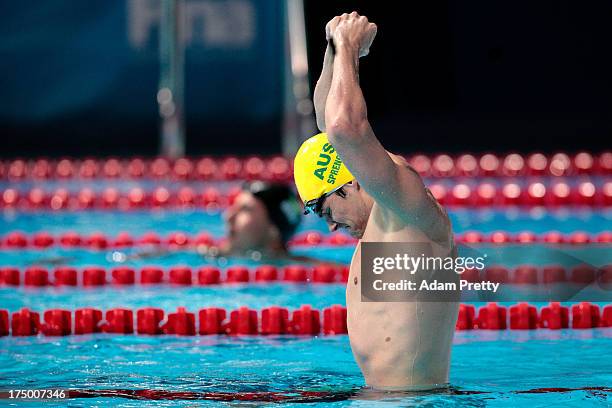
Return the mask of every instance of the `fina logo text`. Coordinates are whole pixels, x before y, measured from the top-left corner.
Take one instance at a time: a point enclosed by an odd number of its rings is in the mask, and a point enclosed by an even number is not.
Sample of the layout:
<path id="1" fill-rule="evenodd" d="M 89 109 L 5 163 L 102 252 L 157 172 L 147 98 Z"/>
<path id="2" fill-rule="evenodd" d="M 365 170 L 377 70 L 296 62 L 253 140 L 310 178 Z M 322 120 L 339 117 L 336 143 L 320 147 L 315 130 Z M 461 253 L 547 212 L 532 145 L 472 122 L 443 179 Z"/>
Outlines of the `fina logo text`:
<path id="1" fill-rule="evenodd" d="M 314 175 L 321 180 L 324 180 L 324 175 L 331 160 L 331 156 L 329 156 L 335 152 L 335 150 L 332 145 L 326 142 L 323 146 L 322 151 L 319 155 L 319 161 L 317 161 L 317 166 L 320 166 L 314 171 Z M 332 165 L 332 168 L 329 174 L 327 179 L 327 183 L 331 184 L 335 184 L 336 180 L 336 176 L 338 175 L 342 162 L 337 155 Z"/>

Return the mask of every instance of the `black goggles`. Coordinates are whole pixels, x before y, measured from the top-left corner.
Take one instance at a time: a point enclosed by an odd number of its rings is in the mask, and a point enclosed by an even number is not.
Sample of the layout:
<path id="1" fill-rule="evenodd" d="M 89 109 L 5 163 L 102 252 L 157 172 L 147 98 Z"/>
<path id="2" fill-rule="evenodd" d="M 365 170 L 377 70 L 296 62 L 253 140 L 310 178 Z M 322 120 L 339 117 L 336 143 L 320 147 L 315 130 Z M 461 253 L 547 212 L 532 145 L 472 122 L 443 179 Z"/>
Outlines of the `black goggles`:
<path id="1" fill-rule="evenodd" d="M 343 185 L 327 193 L 316 199 L 311 200 L 304 204 L 304 216 L 312 212 L 322 218 L 322 208 L 326 198 L 335 193 L 337 193 L 341 196 L 345 198 L 346 194 L 343 189 Z"/>

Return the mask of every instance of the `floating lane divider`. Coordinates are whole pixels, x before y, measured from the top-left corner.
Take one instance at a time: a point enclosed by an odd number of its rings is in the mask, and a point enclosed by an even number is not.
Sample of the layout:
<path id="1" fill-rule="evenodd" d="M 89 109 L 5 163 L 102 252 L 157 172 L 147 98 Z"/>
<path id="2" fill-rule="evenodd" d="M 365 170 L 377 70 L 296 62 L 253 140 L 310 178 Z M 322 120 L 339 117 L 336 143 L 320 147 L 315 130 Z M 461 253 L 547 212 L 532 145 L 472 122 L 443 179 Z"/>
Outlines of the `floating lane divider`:
<path id="1" fill-rule="evenodd" d="M 161 246 L 176 249 L 205 246 L 219 245 L 221 240 L 212 237 L 209 233 L 203 232 L 194 236 L 183 232 L 174 232 L 164 237 L 154 232 L 148 232 L 137 238 L 126 232 L 122 232 L 115 236 L 108 236 L 102 233 L 95 233 L 84 235 L 71 231 L 55 235 L 43 231 L 29 235 L 19 231 L 11 231 L 0 237 L 0 249 L 20 249 L 24 248 L 43 249 L 53 246 L 60 246 L 64 248 L 83 248 L 94 249 L 125 248 L 141 246 Z M 554 231 L 539 234 L 529 231 L 514 233 L 499 231 L 484 233 L 476 231 L 470 231 L 455 235 L 456 242 L 467 244 L 530 244 L 534 243 L 579 245 L 584 244 L 612 244 L 612 232 L 607 230 L 593 235 L 583 231 L 577 231 L 566 234 Z M 324 245 L 337 246 L 356 245 L 357 240 L 343 233 L 324 234 L 317 231 L 308 231 L 296 235 L 289 242 L 289 246 L 313 246 Z"/>
<path id="2" fill-rule="evenodd" d="M 84 210 L 91 209 L 128 210 L 167 208 L 200 208 L 212 211 L 220 210 L 229 206 L 240 192 L 240 188 L 235 186 L 226 190 L 221 190 L 212 186 L 196 189 L 186 185 L 175 190 L 161 186 L 147 192 L 141 187 L 133 187 L 126 191 L 113 187 L 107 187 L 99 192 L 87 187 L 74 192 L 62 187 L 50 192 L 37 186 L 25 191 L 12 186 L 0 191 L 0 208 L 8 208 L 33 211 L 40 210 Z M 432 193 L 441 204 L 452 206 L 488 207 L 493 206 L 521 206 L 525 207 L 542 206 L 549 208 L 561 206 L 612 206 L 612 181 L 595 181 L 585 180 L 569 183 L 563 179 L 550 181 L 530 181 L 511 179 L 502 182 L 469 180 L 456 182 L 448 180 L 435 182 L 428 185 Z"/>
<path id="3" fill-rule="evenodd" d="M 233 155 L 220 158 L 207 157 L 170 159 L 161 157 L 151 159 L 135 158 L 120 160 L 115 158 L 101 159 L 71 159 L 51 160 L 43 158 L 25 161 L 21 159 L 0 161 L 0 178 L 15 181 L 27 179 L 44 180 L 53 178 L 60 179 L 124 178 L 133 179 L 147 178 L 181 180 L 219 180 L 256 179 L 286 181 L 292 178 L 292 162 L 283 156 L 266 157 L 254 156 L 242 158 Z M 612 152 L 606 152 L 594 155 L 587 152 L 579 152 L 575 154 L 558 153 L 551 155 L 536 153 L 525 155 L 514 153 L 500 155 L 489 153 L 480 155 L 466 154 L 454 156 L 444 153 L 432 155 L 417 154 L 405 157 L 411 166 L 423 176 L 436 177 L 471 176 L 561 176 L 600 174 L 607 175 L 612 174 Z"/>
<path id="4" fill-rule="evenodd" d="M 10 316 L 8 310 L 0 310 L 0 336 L 32 336 L 40 333 L 46 336 L 60 336 L 102 333 L 158 335 L 164 334 L 193 336 L 197 334 L 204 335 L 317 335 L 336 335 L 347 334 L 347 309 L 339 304 L 320 311 L 304 305 L 290 313 L 285 307 L 270 307 L 257 311 L 244 306 L 229 312 L 221 308 L 203 308 L 196 314 L 181 306 L 174 312 L 166 314 L 161 308 L 141 308 L 134 313 L 132 309 L 117 308 L 108 310 L 104 313 L 100 309 L 84 308 L 73 311 L 60 309 L 47 310 L 42 313 L 43 319 L 41 323 L 40 313 L 24 308 Z M 505 330 L 509 328 L 515 330 L 549 329 L 554 330 L 570 328 L 575 329 L 589 329 L 603 327 L 612 327 L 612 305 L 605 306 L 602 313 L 599 306 L 584 301 L 569 308 L 558 303 L 552 303 L 539 309 L 527 303 L 520 303 L 507 308 L 496 303 L 489 303 L 475 311 L 475 306 L 461 304 L 456 326 L 456 330 Z M 136 325 L 133 321 L 136 313 Z"/>
<path id="5" fill-rule="evenodd" d="M 14 267 L 0 267 L 0 286 L 17 286 L 22 285 L 30 287 L 64 286 L 97 287 L 106 285 L 125 286 L 138 284 L 145 285 L 152 284 L 193 285 L 243 284 L 252 282 L 259 283 L 271 282 L 328 284 L 348 282 L 349 267 L 321 264 L 316 266 L 290 265 L 280 268 L 270 265 L 262 265 L 251 269 L 244 266 L 236 266 L 228 267 L 223 274 L 219 268 L 212 266 L 205 266 L 195 270 L 187 266 L 175 266 L 165 270 L 155 266 L 142 267 L 138 272 L 134 267 L 120 266 L 108 270 L 102 267 L 86 267 L 79 270 L 69 266 L 62 266 L 51 270 L 37 266 L 26 267 L 23 271 Z M 606 265 L 599 268 L 584 264 L 568 268 L 558 265 L 537 266 L 531 265 L 522 265 L 512 268 L 494 265 L 487 266 L 484 270 L 468 269 L 461 274 L 462 279 L 472 282 L 479 282 L 483 280 L 504 284 L 528 285 L 570 283 L 586 286 L 593 283 L 612 288 L 612 265 Z"/>

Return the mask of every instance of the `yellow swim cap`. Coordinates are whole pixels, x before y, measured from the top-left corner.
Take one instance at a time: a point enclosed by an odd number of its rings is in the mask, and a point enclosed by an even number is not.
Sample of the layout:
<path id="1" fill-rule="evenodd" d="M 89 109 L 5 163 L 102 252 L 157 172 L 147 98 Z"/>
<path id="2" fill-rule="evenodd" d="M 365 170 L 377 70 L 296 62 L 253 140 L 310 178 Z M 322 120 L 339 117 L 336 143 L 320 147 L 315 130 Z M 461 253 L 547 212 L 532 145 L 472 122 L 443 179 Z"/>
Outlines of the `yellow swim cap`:
<path id="1" fill-rule="evenodd" d="M 323 132 L 310 138 L 303 143 L 297 153 L 294 160 L 294 178 L 297 189 L 300 196 L 305 205 L 311 204 L 313 200 L 316 200 L 337 190 L 345 184 L 353 180 L 354 177 L 342 162 L 335 149 L 329 142 L 327 135 Z"/>

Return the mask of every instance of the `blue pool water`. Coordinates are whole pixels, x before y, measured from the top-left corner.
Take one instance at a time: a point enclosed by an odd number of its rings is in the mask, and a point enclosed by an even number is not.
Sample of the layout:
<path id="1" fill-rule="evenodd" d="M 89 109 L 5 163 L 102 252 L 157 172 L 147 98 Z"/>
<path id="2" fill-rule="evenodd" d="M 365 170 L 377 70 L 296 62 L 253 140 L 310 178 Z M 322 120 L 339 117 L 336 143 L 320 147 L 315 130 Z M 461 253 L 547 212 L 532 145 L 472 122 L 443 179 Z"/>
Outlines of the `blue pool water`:
<path id="1" fill-rule="evenodd" d="M 3 211 L 0 215 L 0 233 L 15 230 L 30 232 L 45 231 L 55 234 L 71 230 L 84 234 L 101 231 L 111 236 L 126 230 L 136 237 L 152 230 L 162 235 L 177 231 L 194 234 L 204 230 L 218 237 L 224 234 L 221 212 L 208 212 L 201 210 L 179 210 L 171 211 L 157 210 L 129 211 L 110 211 L 50 212 L 46 211 L 26 212 Z M 476 209 L 452 208 L 449 212 L 454 231 L 458 233 L 473 230 L 477 230 L 485 233 L 499 230 L 511 232 L 529 231 L 540 233 L 553 230 L 568 233 L 579 231 L 596 233 L 612 230 L 612 208 L 604 208 L 595 210 L 587 208 L 564 208 L 553 210 L 535 207 L 531 209 L 503 208 L 491 209 Z M 316 217 L 304 217 L 297 233 L 312 230 L 327 232 L 327 227 L 324 222 Z"/>
<path id="2" fill-rule="evenodd" d="M 92 398 L 47 402 L 44 406 L 140 406 L 144 402 L 116 396 L 102 397 L 98 393 L 104 390 L 164 390 L 170 393 L 191 392 L 203 397 L 225 392 L 237 395 L 244 392 L 277 393 L 291 397 L 298 391 L 319 391 L 310 403 L 317 406 L 489 406 L 610 406 L 612 381 L 612 329 L 587 330 L 475 332 L 457 332 L 454 340 L 451 367 L 451 389 L 436 393 L 403 393 L 381 394 L 364 389 L 363 377 L 353 359 L 347 336 L 293 337 L 248 337 L 232 338 L 217 336 L 178 337 L 174 336 L 90 335 L 59 338 L 41 337 L 0 337 L 0 390 L 15 388 L 64 388 L 93 390 Z M 305 303 L 321 309 L 334 304 L 345 304 L 342 284 L 316 285 L 266 284 L 262 285 L 223 285 L 215 287 L 138 286 L 123 288 L 0 288 L 0 308 L 15 311 L 25 306 L 38 311 L 54 308 L 74 309 L 84 307 L 107 309 L 116 307 L 136 308 L 154 306 L 169 312 L 182 305 L 193 312 L 209 305 L 231 309 L 246 305 L 254 309 L 275 305 L 294 309 Z M 194 234 L 204 229 L 216 236 L 224 235 L 220 214 L 200 211 L 118 212 L 4 213 L 0 233 L 15 229 L 29 233 L 44 230 L 56 234 L 71 230 L 85 234 L 100 230 L 111 236 L 127 230 L 135 236 L 153 230 L 163 236 L 175 230 Z M 451 211 L 455 230 L 559 231 L 568 232 L 579 230 L 595 233 L 611 229 L 612 211 L 566 210 L 462 210 Z M 78 268 L 88 265 L 112 265 L 108 251 L 71 250 L 51 247 L 47 250 L 0 250 L 1 264 L 23 266 L 35 263 L 43 258 L 66 257 L 67 263 Z M 206 262 L 195 254 L 183 251 L 152 260 L 130 262 L 135 266 L 152 263 L 162 266 L 181 264 L 197 267 Z M 317 258 L 349 262 L 353 247 L 314 247 L 295 250 Z M 180 400 L 145 401 L 146 406 L 258 406 L 263 403 Z M 610 261 L 609 247 L 575 248 L 579 256 L 605 263 Z M 325 225 L 310 216 L 300 229 L 325 231 Z M 229 259 L 229 263 L 254 264 L 243 260 Z M 41 406 L 40 401 L 17 405 Z"/>

